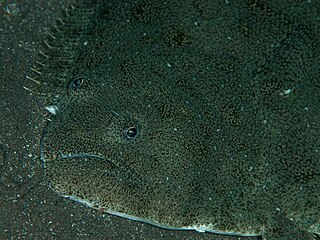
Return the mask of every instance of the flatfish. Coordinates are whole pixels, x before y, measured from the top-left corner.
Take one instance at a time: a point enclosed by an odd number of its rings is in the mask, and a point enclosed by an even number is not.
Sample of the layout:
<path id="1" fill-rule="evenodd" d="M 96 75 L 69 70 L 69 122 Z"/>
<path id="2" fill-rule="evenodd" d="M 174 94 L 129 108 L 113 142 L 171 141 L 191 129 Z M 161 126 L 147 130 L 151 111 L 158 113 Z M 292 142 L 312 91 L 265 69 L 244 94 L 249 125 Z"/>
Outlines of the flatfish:
<path id="1" fill-rule="evenodd" d="M 216 233 L 249 236 L 262 235 L 263 239 L 315 239 L 320 232 L 320 114 L 319 23 L 313 10 L 319 9 L 319 3 L 281 4 L 276 1 L 213 1 L 187 0 L 157 1 L 145 0 L 123 1 L 82 1 L 76 2 L 52 28 L 30 79 L 36 83 L 35 91 L 46 100 L 46 106 L 49 116 L 41 141 L 41 157 L 49 184 L 60 195 L 112 214 L 170 229 L 206 231 Z"/>

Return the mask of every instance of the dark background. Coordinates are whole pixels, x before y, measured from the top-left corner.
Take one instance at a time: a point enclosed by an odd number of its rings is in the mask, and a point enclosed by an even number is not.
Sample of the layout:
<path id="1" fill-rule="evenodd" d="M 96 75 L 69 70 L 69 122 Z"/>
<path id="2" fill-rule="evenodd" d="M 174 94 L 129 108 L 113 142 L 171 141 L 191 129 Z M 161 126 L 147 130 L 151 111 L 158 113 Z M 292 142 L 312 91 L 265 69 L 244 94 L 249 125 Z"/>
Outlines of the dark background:
<path id="1" fill-rule="evenodd" d="M 45 35 L 49 28 L 72 0 L 63 1 L 53 0 L 0 0 L 0 121 L 0 239 L 214 239 L 212 240 L 249 239 L 244 238 L 224 236 L 207 233 L 198 233 L 194 231 L 169 231 L 138 222 L 128 220 L 102 213 L 58 196 L 48 187 L 39 158 L 39 141 L 45 117 L 44 104 L 37 99 L 36 95 L 32 94 L 23 88 L 32 86 L 26 77 L 30 72 L 29 68 L 32 67 Z"/>

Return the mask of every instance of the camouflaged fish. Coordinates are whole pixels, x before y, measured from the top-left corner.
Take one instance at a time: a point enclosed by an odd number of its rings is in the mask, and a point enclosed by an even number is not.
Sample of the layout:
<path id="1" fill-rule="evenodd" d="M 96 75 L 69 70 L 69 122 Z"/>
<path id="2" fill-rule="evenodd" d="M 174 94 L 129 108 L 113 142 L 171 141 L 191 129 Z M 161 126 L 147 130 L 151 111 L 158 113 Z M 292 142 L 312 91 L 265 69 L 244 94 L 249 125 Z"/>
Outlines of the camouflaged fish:
<path id="1" fill-rule="evenodd" d="M 132 0 L 89 1 L 81 0 L 70 7 L 55 25 L 45 41 L 45 46 L 30 78 L 38 85 L 33 89 L 46 99 L 46 109 L 51 113 L 41 141 L 41 156 L 50 186 L 60 195 L 115 215 L 152 224 L 167 229 L 206 231 L 216 233 L 247 236 L 262 235 L 263 239 L 317 239 L 320 232 L 320 81 L 319 15 L 320 3 L 316 1 L 291 1 L 235 0 L 174 0 L 170 1 Z"/>

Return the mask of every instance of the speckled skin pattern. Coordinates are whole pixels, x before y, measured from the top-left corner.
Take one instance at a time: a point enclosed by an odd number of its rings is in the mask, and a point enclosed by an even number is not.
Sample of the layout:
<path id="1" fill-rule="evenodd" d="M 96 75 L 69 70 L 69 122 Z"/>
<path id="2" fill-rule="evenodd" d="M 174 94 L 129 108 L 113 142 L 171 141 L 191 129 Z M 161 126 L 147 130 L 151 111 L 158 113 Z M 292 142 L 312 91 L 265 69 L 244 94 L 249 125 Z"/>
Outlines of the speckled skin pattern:
<path id="1" fill-rule="evenodd" d="M 317 3 L 294 3 L 280 4 L 276 1 L 217 1 L 183 0 L 163 1 L 138 0 L 134 1 L 81 1 L 67 10 L 64 17 L 53 28 L 46 41 L 33 78 L 39 84 L 35 89 L 45 97 L 51 114 L 41 142 L 42 159 L 50 186 L 61 195 L 107 212 L 169 228 L 185 228 L 240 235 L 262 235 L 264 239 L 314 239 L 320 231 L 320 112 L 319 23 L 316 19 L 320 9 Z"/>

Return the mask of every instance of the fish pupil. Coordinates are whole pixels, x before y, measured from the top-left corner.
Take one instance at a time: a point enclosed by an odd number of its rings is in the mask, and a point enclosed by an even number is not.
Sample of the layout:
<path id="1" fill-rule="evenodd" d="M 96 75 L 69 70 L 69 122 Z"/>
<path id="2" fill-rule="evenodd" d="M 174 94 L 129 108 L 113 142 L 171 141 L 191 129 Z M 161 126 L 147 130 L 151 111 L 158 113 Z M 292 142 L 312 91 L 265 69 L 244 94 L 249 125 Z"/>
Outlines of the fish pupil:
<path id="1" fill-rule="evenodd" d="M 137 134 L 137 129 L 135 127 L 131 127 L 126 130 L 126 135 L 128 139 L 130 139 L 134 138 Z"/>

